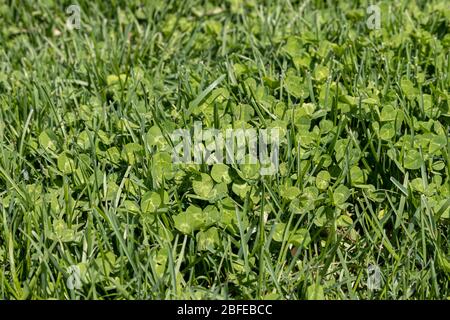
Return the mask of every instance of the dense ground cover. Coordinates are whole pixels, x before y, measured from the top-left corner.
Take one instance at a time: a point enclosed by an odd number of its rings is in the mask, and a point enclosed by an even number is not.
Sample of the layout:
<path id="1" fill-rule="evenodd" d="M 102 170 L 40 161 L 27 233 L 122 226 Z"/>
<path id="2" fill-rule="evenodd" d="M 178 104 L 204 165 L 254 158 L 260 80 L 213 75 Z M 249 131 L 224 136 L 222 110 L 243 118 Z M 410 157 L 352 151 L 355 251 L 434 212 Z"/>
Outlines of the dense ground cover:
<path id="1" fill-rule="evenodd" d="M 450 85 L 450 12 L 447 1 L 379 1 L 380 29 L 368 27 L 367 1 L 197 1 L 79 1 L 80 28 L 69 29 L 67 22 L 78 10 L 65 12 L 72 2 L 40 1 L 5 1 L 0 7 L 0 298 L 7 299 L 150 299 L 197 298 L 292 299 L 318 298 L 335 299 L 447 299 L 450 295 L 450 202 L 449 119 Z M 192 129 L 196 120 L 205 128 L 280 128 L 279 173 L 269 176 L 261 176 L 253 165 L 223 164 L 172 164 L 170 135 L 175 129 Z"/>

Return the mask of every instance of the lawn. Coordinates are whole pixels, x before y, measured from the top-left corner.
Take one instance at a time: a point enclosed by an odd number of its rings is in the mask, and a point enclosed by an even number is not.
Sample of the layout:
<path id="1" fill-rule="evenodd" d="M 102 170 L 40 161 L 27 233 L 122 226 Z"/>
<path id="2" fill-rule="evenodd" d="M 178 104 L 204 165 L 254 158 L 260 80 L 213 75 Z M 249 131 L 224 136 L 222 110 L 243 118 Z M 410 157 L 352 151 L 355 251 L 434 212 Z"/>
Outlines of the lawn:
<path id="1" fill-rule="evenodd" d="M 0 2 L 0 299 L 450 299 L 450 8 L 447 0 L 385 1 L 343 1 L 171 0 L 56 1 L 6 0 Z M 228 133 L 244 132 L 236 141 L 250 143 L 249 132 L 268 144 L 273 162 L 251 162 L 251 157 L 214 159 L 214 139 Z M 195 140 L 190 156 L 176 162 L 175 155 L 185 156 L 188 149 L 174 139 L 178 131 Z M 261 132 L 276 132 L 275 141 L 263 136 Z"/>

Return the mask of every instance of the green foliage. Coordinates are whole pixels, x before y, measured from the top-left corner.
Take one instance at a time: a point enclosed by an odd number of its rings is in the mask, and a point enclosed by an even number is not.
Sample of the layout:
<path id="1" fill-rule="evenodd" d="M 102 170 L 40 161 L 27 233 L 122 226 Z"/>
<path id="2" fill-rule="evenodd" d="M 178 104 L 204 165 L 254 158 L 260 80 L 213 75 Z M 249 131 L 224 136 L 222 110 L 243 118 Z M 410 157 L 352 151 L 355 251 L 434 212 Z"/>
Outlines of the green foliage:
<path id="1" fill-rule="evenodd" d="M 81 29 L 68 30 L 66 8 L 58 1 L 16 1 L 0 5 L 0 255 L 0 299 L 405 299 L 445 299 L 450 296 L 450 193 L 449 134 L 450 108 L 448 56 L 450 48 L 448 4 L 444 0 L 381 1 L 381 30 L 367 29 L 365 13 L 370 1 L 196 1 L 81 1 Z M 173 163 L 171 133 L 182 128 L 194 135 L 196 122 L 224 133 L 229 129 L 280 129 L 279 170 L 273 175 L 261 175 L 264 165 L 246 156 L 241 163 Z M 368 285 L 368 268 L 377 264 L 384 280 L 380 288 L 373 291 Z M 77 287 L 69 285 L 73 270 L 78 270 Z"/>

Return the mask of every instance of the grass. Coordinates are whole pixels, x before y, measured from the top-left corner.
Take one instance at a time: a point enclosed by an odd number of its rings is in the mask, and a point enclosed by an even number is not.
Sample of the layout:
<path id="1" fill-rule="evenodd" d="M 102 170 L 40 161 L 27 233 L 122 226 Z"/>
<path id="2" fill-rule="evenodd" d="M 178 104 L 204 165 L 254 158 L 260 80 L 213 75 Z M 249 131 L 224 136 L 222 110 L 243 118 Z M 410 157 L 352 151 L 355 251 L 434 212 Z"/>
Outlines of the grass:
<path id="1" fill-rule="evenodd" d="M 368 1 L 225 1 L 80 1 L 80 30 L 67 28 L 69 1 L 6 1 L 0 5 L 0 218 L 0 299 L 448 299 L 450 295 L 450 163 L 449 159 L 450 11 L 446 1 L 380 1 L 381 29 L 372 31 L 366 26 Z M 172 165 L 170 133 L 177 129 L 192 129 L 195 121 L 201 121 L 204 128 L 279 128 L 282 132 L 278 175 L 262 177 L 249 166 Z M 380 277 L 379 283 L 371 288 L 372 272 Z"/>

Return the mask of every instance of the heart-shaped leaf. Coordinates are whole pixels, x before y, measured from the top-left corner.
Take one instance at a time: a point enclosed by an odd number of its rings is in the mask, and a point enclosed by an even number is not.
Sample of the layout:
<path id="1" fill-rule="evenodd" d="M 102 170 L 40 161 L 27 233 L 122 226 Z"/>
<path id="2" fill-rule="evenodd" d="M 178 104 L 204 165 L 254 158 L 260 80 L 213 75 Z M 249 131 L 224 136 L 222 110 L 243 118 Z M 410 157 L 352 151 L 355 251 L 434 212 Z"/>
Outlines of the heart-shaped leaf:
<path id="1" fill-rule="evenodd" d="M 422 164 L 422 159 L 420 154 L 416 149 L 412 149 L 407 151 L 403 162 L 404 166 L 406 169 L 415 170 L 420 169 L 420 168 Z"/>
<path id="2" fill-rule="evenodd" d="M 394 137 L 395 133 L 395 131 L 394 126 L 392 122 L 390 122 L 383 125 L 380 130 L 380 138 L 383 140 L 389 141 Z"/>
<path id="3" fill-rule="evenodd" d="M 214 164 L 211 171 L 211 175 L 215 182 L 219 183 L 223 182 L 227 184 L 231 183 L 233 181 L 232 180 L 229 174 L 229 168 L 227 165 L 218 163 L 220 164 Z"/>
<path id="4" fill-rule="evenodd" d="M 299 77 L 291 74 L 286 77 L 285 81 L 285 87 L 288 93 L 296 98 L 305 98 L 309 96 L 309 92 L 306 88 L 304 84 L 302 79 Z"/>
<path id="5" fill-rule="evenodd" d="M 161 203 L 161 197 L 158 193 L 150 191 L 144 194 L 141 201 L 141 209 L 143 213 L 152 213 L 156 211 L 160 205 Z"/>
<path id="6" fill-rule="evenodd" d="M 217 247 L 220 243 L 219 233 L 217 228 L 213 227 L 212 227 L 207 230 L 198 232 L 196 237 L 197 241 L 197 247 L 199 251 L 202 251 L 211 250 Z"/>
<path id="7" fill-rule="evenodd" d="M 66 174 L 70 174 L 74 172 L 76 168 L 74 162 L 65 151 L 58 156 L 57 162 L 58 168 L 62 173 Z"/>
<path id="8" fill-rule="evenodd" d="M 208 198 L 212 190 L 214 185 L 213 181 L 209 175 L 204 173 L 201 173 L 200 175 L 193 180 L 192 184 L 195 194 L 203 198 Z"/>
<path id="9" fill-rule="evenodd" d="M 284 198 L 289 200 L 293 200 L 293 199 L 297 198 L 300 193 L 300 191 L 297 187 L 291 186 L 292 187 L 283 188 L 283 191 L 281 195 Z"/>
<path id="10" fill-rule="evenodd" d="M 321 190 L 325 190 L 328 188 L 331 178 L 331 176 L 329 172 L 324 170 L 325 171 L 321 171 L 317 174 L 315 183 L 316 183 L 317 188 L 318 188 Z"/>
<path id="11" fill-rule="evenodd" d="M 350 196 L 350 190 L 344 185 L 340 185 L 334 190 L 333 195 L 333 201 L 335 205 L 339 206 L 343 205 Z"/>

